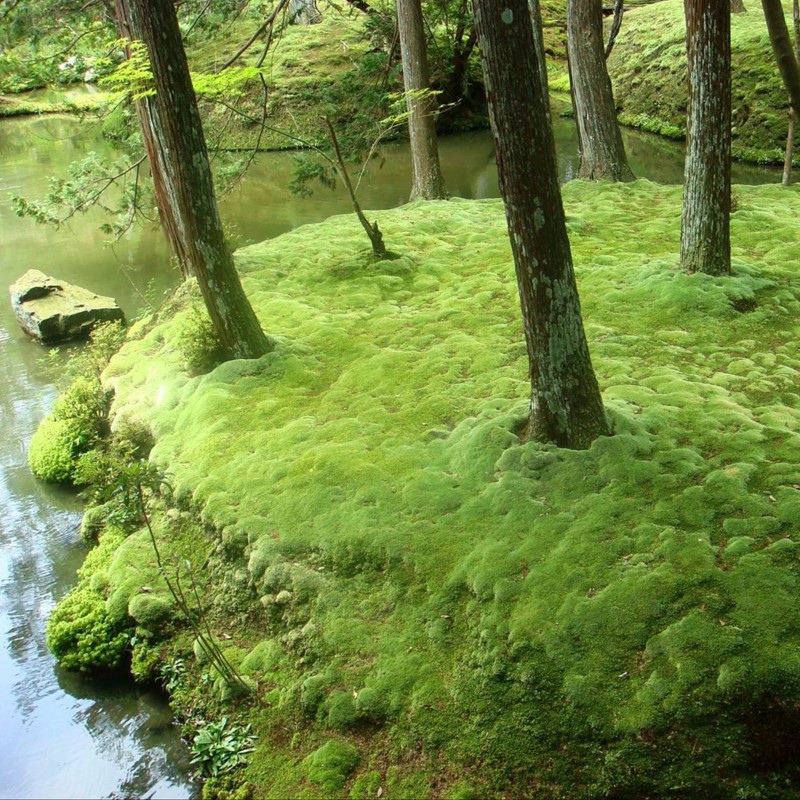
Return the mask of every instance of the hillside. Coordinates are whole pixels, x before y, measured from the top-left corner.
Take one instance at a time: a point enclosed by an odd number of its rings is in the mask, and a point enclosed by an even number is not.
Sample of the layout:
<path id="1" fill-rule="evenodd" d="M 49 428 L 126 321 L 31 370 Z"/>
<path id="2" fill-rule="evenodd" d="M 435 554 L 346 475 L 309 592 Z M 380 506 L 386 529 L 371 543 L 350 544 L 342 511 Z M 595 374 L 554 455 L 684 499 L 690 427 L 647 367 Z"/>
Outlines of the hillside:
<path id="1" fill-rule="evenodd" d="M 664 0 L 626 12 L 622 28 L 609 61 L 609 70 L 613 81 L 620 122 L 674 138 L 683 138 L 685 134 L 687 93 L 687 74 L 685 44 L 685 28 L 682 0 Z M 748 13 L 732 15 L 732 137 L 734 158 L 765 163 L 783 163 L 788 121 L 788 100 L 775 63 L 760 4 L 746 3 Z"/>

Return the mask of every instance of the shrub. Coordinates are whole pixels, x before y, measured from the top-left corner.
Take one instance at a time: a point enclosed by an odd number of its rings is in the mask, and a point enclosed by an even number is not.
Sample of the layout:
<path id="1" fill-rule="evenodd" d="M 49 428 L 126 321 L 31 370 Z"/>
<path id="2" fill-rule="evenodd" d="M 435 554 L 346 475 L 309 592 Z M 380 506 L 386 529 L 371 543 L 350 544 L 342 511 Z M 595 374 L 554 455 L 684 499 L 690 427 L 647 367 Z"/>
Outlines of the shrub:
<path id="1" fill-rule="evenodd" d="M 56 401 L 52 411 L 40 424 L 33 436 L 29 448 L 29 464 L 34 475 L 49 482 L 64 483 L 72 482 L 79 457 L 94 447 L 104 433 L 108 399 L 98 379 L 83 377 L 78 377 Z"/>
<path id="2" fill-rule="evenodd" d="M 87 672 L 102 670 L 115 670 L 121 667 L 130 642 L 130 629 L 111 620 L 108 615 L 103 597 L 85 584 L 81 584 L 70 592 L 58 605 L 50 616 L 47 627 L 46 639 L 48 647 L 65 669 Z"/>
<path id="3" fill-rule="evenodd" d="M 54 483 L 70 483 L 75 464 L 77 442 L 82 434 L 77 422 L 73 420 L 58 419 L 51 415 L 42 420 L 30 442 L 28 455 L 29 465 L 34 475 L 43 480 Z"/>

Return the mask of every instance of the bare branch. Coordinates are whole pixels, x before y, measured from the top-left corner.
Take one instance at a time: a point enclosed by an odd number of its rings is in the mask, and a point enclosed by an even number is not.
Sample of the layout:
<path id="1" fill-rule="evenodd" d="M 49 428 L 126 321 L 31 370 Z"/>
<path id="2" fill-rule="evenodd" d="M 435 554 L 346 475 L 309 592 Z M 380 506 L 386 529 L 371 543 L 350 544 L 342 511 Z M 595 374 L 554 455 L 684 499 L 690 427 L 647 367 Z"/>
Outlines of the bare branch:
<path id="1" fill-rule="evenodd" d="M 272 26 L 279 13 L 287 6 L 289 0 L 279 0 L 274 10 L 262 25 L 256 31 L 246 43 L 241 47 L 237 53 L 226 62 L 217 72 L 221 72 L 229 67 L 239 59 L 254 43 L 266 30 Z"/>

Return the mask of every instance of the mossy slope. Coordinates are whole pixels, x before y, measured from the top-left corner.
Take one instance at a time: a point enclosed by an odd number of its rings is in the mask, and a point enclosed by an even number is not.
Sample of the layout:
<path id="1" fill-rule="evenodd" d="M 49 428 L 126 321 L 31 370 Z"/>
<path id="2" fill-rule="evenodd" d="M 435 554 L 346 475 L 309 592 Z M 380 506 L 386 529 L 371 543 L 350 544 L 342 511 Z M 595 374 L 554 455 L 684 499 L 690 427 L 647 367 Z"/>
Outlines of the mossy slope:
<path id="1" fill-rule="evenodd" d="M 415 204 L 377 216 L 398 261 L 372 264 L 356 221 L 342 216 L 238 252 L 245 287 L 278 348 L 257 362 L 230 362 L 199 378 L 187 377 L 174 346 L 181 315 L 125 346 L 106 373 L 116 390 L 116 413 L 149 420 L 158 441 L 151 457 L 169 472 L 177 494 L 215 528 L 228 562 L 245 568 L 270 625 L 247 631 L 244 638 L 259 645 L 245 662 L 264 688 L 271 710 L 255 717 L 263 737 L 249 773 L 265 796 L 347 795 L 440 796 L 467 774 L 483 795 L 554 797 L 798 797 L 793 740 L 800 689 L 800 465 L 800 360 L 798 354 L 800 194 L 773 187 L 741 188 L 732 222 L 735 276 L 726 280 L 681 274 L 677 264 L 680 189 L 639 182 L 622 186 L 568 184 L 565 197 L 592 355 L 615 432 L 583 453 L 518 442 L 513 432 L 526 410 L 526 364 L 502 206 L 496 201 Z M 303 759 L 332 734 L 356 735 L 361 760 L 342 790 L 309 783 Z M 279 731 L 304 719 L 312 726 L 293 751 Z"/>
<path id="2" fill-rule="evenodd" d="M 627 12 L 615 47 L 609 60 L 609 69 L 614 85 L 616 101 L 622 123 L 675 138 L 684 138 L 686 122 L 687 82 L 684 11 L 682 0 L 664 0 L 647 6 L 633 9 Z M 732 15 L 732 128 L 734 157 L 750 161 L 782 163 L 788 124 L 788 101 L 772 52 L 760 4 L 748 3 L 749 12 Z"/>

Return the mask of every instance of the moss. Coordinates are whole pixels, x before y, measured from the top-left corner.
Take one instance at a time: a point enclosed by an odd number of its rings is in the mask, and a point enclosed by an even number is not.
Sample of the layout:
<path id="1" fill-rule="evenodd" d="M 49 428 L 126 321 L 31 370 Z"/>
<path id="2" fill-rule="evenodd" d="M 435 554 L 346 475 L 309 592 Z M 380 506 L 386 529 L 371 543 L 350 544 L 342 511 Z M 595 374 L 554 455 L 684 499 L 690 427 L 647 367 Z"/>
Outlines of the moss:
<path id="1" fill-rule="evenodd" d="M 31 440 L 28 455 L 29 464 L 34 475 L 46 481 L 57 483 L 68 483 L 72 481 L 79 458 L 96 444 L 103 433 L 107 400 L 106 395 L 98 380 L 81 376 L 75 379 L 65 391 L 58 397 L 50 414 L 42 420 Z"/>
<path id="2" fill-rule="evenodd" d="M 47 627 L 47 646 L 64 668 L 85 672 L 115 670 L 121 669 L 129 644 L 130 634 L 120 622 L 111 618 L 107 613 L 102 595 L 94 591 L 87 585 L 79 585 L 62 600 L 50 616 Z"/>
<path id="3" fill-rule="evenodd" d="M 683 5 L 679 0 L 665 0 L 648 6 L 628 10 L 609 63 L 621 123 L 677 139 L 685 137 L 687 93 L 687 75 Z M 788 123 L 788 102 L 774 58 L 762 13 L 732 14 L 731 28 L 732 63 L 733 157 L 760 163 L 783 163 Z"/>
<path id="4" fill-rule="evenodd" d="M 304 760 L 309 780 L 319 785 L 320 789 L 326 793 L 334 793 L 342 788 L 347 778 L 356 766 L 359 759 L 358 751 L 351 743 L 331 739 Z"/>
<path id="5" fill-rule="evenodd" d="M 284 731 L 298 729 L 301 743 L 333 726 L 359 742 L 366 776 L 380 767 L 385 789 L 401 796 L 441 795 L 448 785 L 477 778 L 481 796 L 502 795 L 523 784 L 542 797 L 667 796 L 733 796 L 743 782 L 770 792 L 770 780 L 753 764 L 758 708 L 786 708 L 785 733 L 800 695 L 797 543 L 800 427 L 797 341 L 800 282 L 793 265 L 800 226 L 800 195 L 795 189 L 741 187 L 732 221 L 734 275 L 727 279 L 684 274 L 677 268 L 681 189 L 639 181 L 622 187 L 574 181 L 563 190 L 590 347 L 614 433 L 580 454 L 517 440 L 515 432 L 526 413 L 529 387 L 503 209 L 499 201 L 425 203 L 378 214 L 379 223 L 403 253 L 402 275 L 365 263 L 358 224 L 343 216 L 238 252 L 245 288 L 278 346 L 255 362 L 233 362 L 190 378 L 173 346 L 181 321 L 169 318 L 118 353 L 105 374 L 116 388 L 115 411 L 144 421 L 157 437 L 152 460 L 168 469 L 176 501 L 192 506 L 212 531 L 225 571 L 214 572 L 216 590 L 229 573 L 241 574 L 254 593 L 241 627 L 249 650 L 242 663 L 269 695 L 270 708 L 253 716 L 263 736 L 249 774 L 267 796 L 329 791 L 305 784 Z M 789 759 L 769 768 L 794 788 L 797 782 Z M 126 580 L 108 569 L 114 588 Z"/>
<path id="6" fill-rule="evenodd" d="M 175 615 L 173 603 L 162 597 L 148 593 L 133 595 L 128 604 L 128 614 L 135 620 L 137 624 L 151 631 L 157 631 L 165 626 Z"/>

